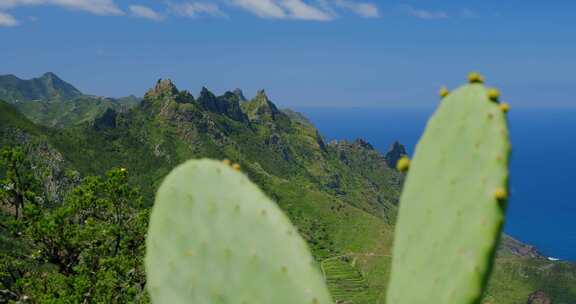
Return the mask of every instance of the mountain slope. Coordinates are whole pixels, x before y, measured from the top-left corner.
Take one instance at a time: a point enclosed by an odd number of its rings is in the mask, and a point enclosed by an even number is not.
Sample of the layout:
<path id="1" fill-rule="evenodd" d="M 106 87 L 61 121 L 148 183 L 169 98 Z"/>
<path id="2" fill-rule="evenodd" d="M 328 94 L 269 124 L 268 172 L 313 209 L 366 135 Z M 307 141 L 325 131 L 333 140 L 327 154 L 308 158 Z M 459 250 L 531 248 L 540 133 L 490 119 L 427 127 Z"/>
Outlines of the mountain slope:
<path id="1" fill-rule="evenodd" d="M 92 121 L 108 109 L 113 109 L 117 111 L 125 111 L 139 103 L 139 98 L 132 96 L 116 99 L 85 95 L 77 89 L 54 74 L 49 72 L 44 74 L 40 77 L 27 80 L 23 80 L 13 75 L 0 75 L 0 99 L 13 104 L 25 115 L 36 124 L 52 127 L 63 127 Z"/>
<path id="2" fill-rule="evenodd" d="M 226 94 L 200 103 L 187 93 L 176 89 L 170 82 L 162 81 L 149 91 L 141 105 L 126 113 L 118 113 L 115 123 L 106 128 L 97 128 L 89 124 L 62 130 L 55 135 L 56 144 L 74 166 L 85 174 L 99 174 L 111 167 L 120 166 L 128 168 L 134 177 L 134 181 L 151 196 L 161 179 L 172 168 L 184 160 L 194 157 L 229 158 L 241 164 L 244 172 L 273 198 L 292 219 L 311 246 L 317 260 L 350 253 L 388 255 L 391 244 L 393 217 L 395 213 L 401 175 L 387 165 L 382 156 L 367 145 L 343 142 L 339 145 L 327 145 L 316 130 L 310 125 L 294 121 L 280 111 L 262 94 L 250 102 L 253 112 L 238 116 L 238 100 L 225 100 Z M 370 298 L 379 297 L 386 280 L 385 276 L 374 275 L 368 282 Z M 363 260 L 357 264 L 373 273 L 386 271 L 386 265 L 372 258 Z M 202 100 L 210 95 L 206 90 L 197 100 Z M 372 163 L 357 167 L 363 161 Z"/>
<path id="3" fill-rule="evenodd" d="M 299 114 L 277 108 L 263 90 L 251 101 L 243 101 L 236 91 L 217 96 L 204 88 L 197 99 L 186 91 L 180 91 L 170 80 L 160 80 L 146 95 L 142 103 L 122 113 L 109 108 L 94 120 L 58 129 L 39 128 L 6 103 L 0 103 L 0 131 L 11 135 L 2 137 L 1 146 L 26 145 L 38 161 L 46 153 L 31 147 L 44 147 L 60 157 L 49 158 L 54 172 L 79 171 L 81 175 L 101 175 L 113 167 L 128 168 L 133 183 L 143 189 L 149 205 L 160 181 L 173 167 L 190 158 L 207 157 L 220 159 L 227 158 L 241 164 L 242 170 L 268 194 L 288 215 L 311 246 L 315 259 L 325 268 L 332 291 L 338 299 L 361 303 L 383 303 L 389 268 L 394 223 L 403 176 L 391 167 L 390 163 L 402 149 L 397 145 L 395 154 L 388 159 L 363 140 L 325 142 L 315 127 Z M 533 291 L 542 290 L 559 303 L 572 303 L 576 298 L 576 270 L 573 265 L 548 261 L 537 255 L 531 255 L 518 243 L 505 238 L 485 303 L 523 303 Z M 74 180 L 68 179 L 53 188 L 64 189 Z M 59 178 L 51 177 L 52 184 Z M 22 137 L 31 139 L 22 143 Z"/>
<path id="4" fill-rule="evenodd" d="M 40 133 L 40 128 L 28 119 L 17 109 L 8 103 L 0 99 L 0 129 L 3 130 L 13 129 L 14 130 L 20 130 L 24 132 L 32 134 L 36 134 Z M 6 137 L 2 137 L 1 140 L 6 140 Z"/>
<path id="5" fill-rule="evenodd" d="M 69 100 L 81 96 L 82 94 L 78 89 L 59 78 L 55 73 L 47 72 L 40 77 L 27 80 L 23 80 L 13 75 L 0 75 L 0 99 L 13 103 L 25 101 L 40 100 Z"/>

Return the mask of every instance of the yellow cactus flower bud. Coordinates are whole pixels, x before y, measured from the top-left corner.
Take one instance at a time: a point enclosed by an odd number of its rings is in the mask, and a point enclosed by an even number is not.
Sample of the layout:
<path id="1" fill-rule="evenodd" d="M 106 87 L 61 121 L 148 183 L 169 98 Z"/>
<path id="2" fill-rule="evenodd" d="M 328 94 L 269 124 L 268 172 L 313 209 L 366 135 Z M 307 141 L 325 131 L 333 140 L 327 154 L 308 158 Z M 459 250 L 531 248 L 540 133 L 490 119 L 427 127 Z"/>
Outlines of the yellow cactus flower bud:
<path id="1" fill-rule="evenodd" d="M 489 88 L 487 92 L 488 98 L 492 101 L 498 102 L 497 101 L 499 100 L 500 96 L 500 91 L 498 89 L 494 88 Z"/>
<path id="2" fill-rule="evenodd" d="M 494 193 L 494 197 L 498 200 L 500 201 L 505 200 L 508 198 L 508 194 L 506 190 L 503 188 L 498 188 Z"/>
<path id="3" fill-rule="evenodd" d="M 449 92 L 448 88 L 444 86 L 444 87 L 441 88 L 439 92 L 439 95 L 443 98 L 449 95 L 450 92 Z"/>
<path id="4" fill-rule="evenodd" d="M 408 171 L 410 164 L 410 160 L 407 156 L 403 156 L 403 157 L 399 159 L 396 166 L 397 170 L 401 172 L 405 172 Z"/>
<path id="5" fill-rule="evenodd" d="M 476 72 L 471 72 L 470 74 L 469 72 L 468 79 L 469 83 L 483 83 L 484 81 L 484 77 L 480 74 Z"/>
<path id="6" fill-rule="evenodd" d="M 509 111 L 510 107 L 511 106 L 507 103 L 503 103 L 499 105 L 500 110 L 504 113 L 507 113 Z"/>

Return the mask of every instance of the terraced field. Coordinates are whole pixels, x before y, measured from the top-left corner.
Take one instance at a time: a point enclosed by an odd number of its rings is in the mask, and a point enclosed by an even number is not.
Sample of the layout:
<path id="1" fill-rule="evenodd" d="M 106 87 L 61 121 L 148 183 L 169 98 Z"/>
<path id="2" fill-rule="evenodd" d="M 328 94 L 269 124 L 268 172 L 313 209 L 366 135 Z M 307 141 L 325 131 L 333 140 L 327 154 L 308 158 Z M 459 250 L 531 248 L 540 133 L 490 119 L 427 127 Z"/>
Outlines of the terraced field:
<path id="1" fill-rule="evenodd" d="M 321 267 L 327 282 L 328 287 L 336 303 L 346 304 L 369 303 L 375 303 L 376 299 L 369 293 L 368 285 L 363 275 L 356 267 L 356 258 L 352 256 L 338 256 L 321 261 Z"/>

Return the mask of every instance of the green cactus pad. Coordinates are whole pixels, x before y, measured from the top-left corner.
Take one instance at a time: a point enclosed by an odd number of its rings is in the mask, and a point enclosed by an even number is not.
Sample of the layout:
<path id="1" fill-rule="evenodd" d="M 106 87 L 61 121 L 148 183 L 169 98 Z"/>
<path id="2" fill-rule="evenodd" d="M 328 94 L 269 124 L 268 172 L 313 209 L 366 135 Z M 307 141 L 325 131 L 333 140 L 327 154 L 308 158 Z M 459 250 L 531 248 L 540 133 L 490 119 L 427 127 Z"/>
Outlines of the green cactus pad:
<path id="1" fill-rule="evenodd" d="M 479 82 L 461 87 L 443 99 L 437 111 L 428 123 L 425 131 L 416 148 L 402 193 L 398 220 L 396 229 L 391 278 L 387 296 L 387 304 L 465 304 L 478 303 L 489 275 L 504 219 L 505 199 L 497 199 L 508 192 L 508 165 L 510 148 L 506 116 L 496 103 L 490 100 L 487 89 Z"/>
<path id="2" fill-rule="evenodd" d="M 147 240 L 146 266 L 148 282 L 147 287 L 153 303 L 161 304 L 200 303 L 230 303 L 247 304 L 270 303 L 280 304 L 307 303 L 313 304 L 332 303 L 328 290 L 305 242 L 281 210 L 270 200 L 243 174 L 218 161 L 208 160 L 195 160 L 186 163 L 173 170 L 166 178 L 158 191 L 151 217 Z"/>

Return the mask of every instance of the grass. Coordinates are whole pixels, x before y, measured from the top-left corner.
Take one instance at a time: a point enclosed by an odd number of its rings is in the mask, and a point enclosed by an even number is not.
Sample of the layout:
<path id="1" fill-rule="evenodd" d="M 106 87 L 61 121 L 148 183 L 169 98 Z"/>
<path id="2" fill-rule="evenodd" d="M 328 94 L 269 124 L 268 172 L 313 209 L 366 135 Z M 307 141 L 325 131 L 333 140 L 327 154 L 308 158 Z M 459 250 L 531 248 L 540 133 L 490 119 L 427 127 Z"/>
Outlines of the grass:
<path id="1" fill-rule="evenodd" d="M 370 292 L 368 283 L 362 274 L 356 267 L 356 259 L 345 255 L 326 259 L 321 262 L 321 268 L 326 279 L 327 284 L 334 300 L 343 303 L 375 303 Z"/>

